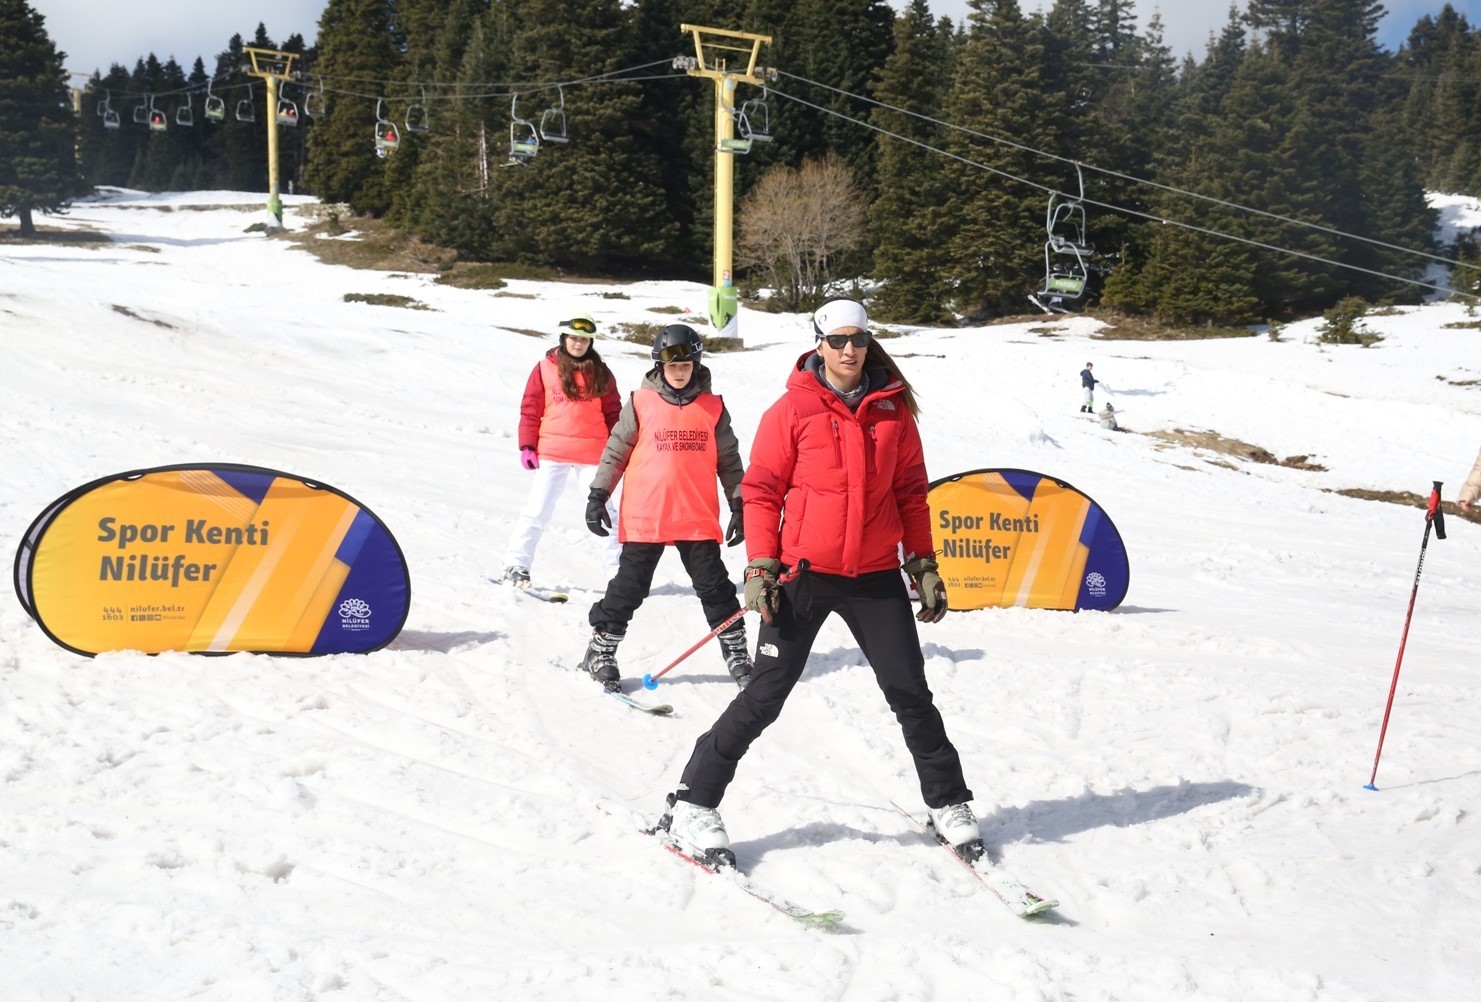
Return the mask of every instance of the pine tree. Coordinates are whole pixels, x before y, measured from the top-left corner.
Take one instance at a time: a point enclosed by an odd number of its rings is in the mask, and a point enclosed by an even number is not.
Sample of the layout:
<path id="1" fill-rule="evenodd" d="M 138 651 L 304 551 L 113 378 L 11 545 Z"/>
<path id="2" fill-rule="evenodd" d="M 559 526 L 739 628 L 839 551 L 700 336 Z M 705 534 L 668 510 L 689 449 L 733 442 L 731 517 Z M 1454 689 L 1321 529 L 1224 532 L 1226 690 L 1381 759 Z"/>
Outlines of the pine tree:
<path id="1" fill-rule="evenodd" d="M 944 129 L 925 118 L 940 119 L 951 78 L 951 40 L 949 25 L 937 24 L 925 0 L 914 0 L 895 24 L 894 50 L 885 63 L 874 95 L 884 106 L 874 110 L 870 121 L 880 131 L 877 170 L 879 194 L 871 206 L 870 223 L 874 239 L 874 278 L 883 282 L 870 307 L 881 319 L 907 323 L 942 323 L 950 318 L 951 287 L 945 277 L 947 257 L 941 234 L 947 228 L 954 194 L 937 151 L 944 145 Z"/>
<path id="2" fill-rule="evenodd" d="M 945 166 L 947 181 L 958 194 L 955 217 L 941 235 L 950 256 L 947 277 L 952 282 L 955 311 L 969 316 L 1022 311 L 1028 293 L 1039 287 L 1042 276 L 1045 204 L 1043 191 L 1011 179 L 1044 177 L 1043 160 L 1027 150 L 1044 148 L 1049 142 L 1042 113 L 1049 100 L 1042 85 L 1044 40 L 1041 20 L 1024 18 L 1016 0 L 971 0 L 966 36 L 954 63 L 954 78 L 947 104 L 947 120 L 978 135 L 955 132 L 948 141 L 948 149 L 959 158 Z"/>
<path id="3" fill-rule="evenodd" d="M 345 202 L 358 212 L 384 213 L 390 201 L 375 143 L 378 113 L 385 122 L 385 93 L 369 96 L 353 93 L 330 95 L 325 116 L 312 128 L 308 146 L 309 160 L 304 173 L 305 185 L 326 202 Z M 330 0 L 319 20 L 317 71 L 327 78 L 372 81 L 388 79 L 398 66 L 401 41 L 397 33 L 394 0 Z"/>
<path id="4" fill-rule="evenodd" d="M 74 114 L 63 62 L 66 54 L 58 52 L 44 28 L 45 18 L 22 0 L 0 0 L 0 73 L 0 217 L 17 217 L 21 237 L 35 236 L 34 213 L 63 213 L 72 199 L 89 191 L 76 160 L 77 118 Z"/>

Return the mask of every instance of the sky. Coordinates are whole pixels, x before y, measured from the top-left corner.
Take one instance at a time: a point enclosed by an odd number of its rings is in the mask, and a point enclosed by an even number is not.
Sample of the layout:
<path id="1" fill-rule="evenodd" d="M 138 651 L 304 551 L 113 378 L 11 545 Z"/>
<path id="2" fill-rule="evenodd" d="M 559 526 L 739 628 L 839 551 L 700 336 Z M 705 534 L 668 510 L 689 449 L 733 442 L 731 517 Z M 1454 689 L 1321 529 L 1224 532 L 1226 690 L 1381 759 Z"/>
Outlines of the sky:
<path id="1" fill-rule="evenodd" d="M 671 717 L 637 715 L 549 657 L 578 658 L 602 580 L 579 489 L 564 495 L 532 565 L 535 582 L 570 591 L 569 605 L 544 604 L 491 581 L 529 487 L 516 440 L 520 393 L 564 316 L 589 310 L 605 333 L 703 310 L 707 289 L 691 282 L 512 282 L 497 291 L 437 286 L 429 276 L 334 267 L 261 231 L 261 194 L 109 192 L 41 225 L 105 233 L 98 243 L 0 241 L 0 401 L 0 539 L 15 547 L 35 518 L 73 487 L 126 471 L 179 463 L 241 463 L 331 484 L 371 509 L 397 538 L 412 574 L 411 611 L 399 636 L 380 652 L 312 658 L 71 653 L 52 643 L 14 599 L 0 600 L 0 954 L 7 998 L 345 1002 L 683 999 L 872 1002 L 978 998 L 1024 1002 L 1414 1002 L 1472 997 L 1481 972 L 1481 678 L 1474 669 L 1481 526 L 1451 516 L 1445 541 L 1430 537 L 1416 595 L 1423 510 L 1341 494 L 1344 489 L 1456 493 L 1481 443 L 1481 332 L 1462 306 L 1403 307 L 1366 320 L 1384 338 L 1371 347 L 1320 345 L 1314 321 L 1230 340 L 1105 340 L 1095 319 L 1030 317 L 988 328 L 880 329 L 917 392 L 931 478 L 990 467 L 1030 469 L 1068 482 L 1098 501 L 1126 543 L 1131 586 L 1115 611 L 961 610 L 919 630 L 928 679 L 962 763 L 994 860 L 1061 904 L 1052 920 L 1016 920 L 891 805 L 923 810 L 909 755 L 850 635 L 830 619 L 782 716 L 753 746 L 721 806 L 740 865 L 761 885 L 807 907 L 845 912 L 837 932 L 813 932 L 669 854 L 635 829 L 659 811 L 694 743 L 734 694 L 718 646 L 709 643 L 647 695 L 673 704 Z M 743 448 L 811 337 L 807 316 L 741 310 L 742 351 L 706 356 Z M 668 554 L 617 655 L 629 687 L 703 636 L 706 624 L 676 556 Z M 645 348 L 607 337 L 596 343 L 627 392 L 650 365 Z M 1113 433 L 1078 411 L 1086 360 L 1127 430 Z M 1367 784 L 1411 596 L 1414 608 L 1375 792 Z M 1218 434 L 1305 465 L 1260 464 L 1198 443 Z M 1446 224 L 1481 225 L 1475 200 L 1443 200 Z M 284 224 L 301 232 L 320 207 L 290 195 Z M 377 292 L 409 297 L 425 310 L 347 301 Z M 736 577 L 744 547 L 722 551 Z"/>
<path id="2" fill-rule="evenodd" d="M 197 55 L 204 59 L 210 70 L 212 57 L 224 49 L 233 33 L 251 39 L 260 20 L 266 26 L 269 36 L 280 43 L 296 32 L 312 44 L 324 5 L 316 0 L 266 0 L 250 8 L 160 0 L 149 5 L 147 17 L 129 5 L 99 4 L 90 0 L 31 0 L 31 6 L 45 15 L 48 31 L 57 47 L 68 54 L 67 69 L 87 76 L 95 70 L 105 73 L 114 61 L 131 69 L 136 60 L 152 52 L 162 61 L 172 56 L 188 71 Z M 1142 20 L 1161 8 L 1167 42 L 1175 55 L 1203 55 L 1211 31 L 1217 35 L 1227 20 L 1230 0 L 1181 0 L 1161 6 L 1143 1 L 1136 6 Z M 1380 28 L 1380 42 L 1392 50 L 1401 44 L 1421 14 L 1438 12 L 1444 5 L 1436 0 L 1390 0 Z M 965 0 L 934 0 L 932 10 L 961 22 L 969 9 Z M 1466 15 L 1473 25 L 1481 23 L 1481 0 L 1459 0 L 1451 5 Z M 1024 11 L 1047 10 L 1052 4 L 1047 0 L 1023 0 Z"/>

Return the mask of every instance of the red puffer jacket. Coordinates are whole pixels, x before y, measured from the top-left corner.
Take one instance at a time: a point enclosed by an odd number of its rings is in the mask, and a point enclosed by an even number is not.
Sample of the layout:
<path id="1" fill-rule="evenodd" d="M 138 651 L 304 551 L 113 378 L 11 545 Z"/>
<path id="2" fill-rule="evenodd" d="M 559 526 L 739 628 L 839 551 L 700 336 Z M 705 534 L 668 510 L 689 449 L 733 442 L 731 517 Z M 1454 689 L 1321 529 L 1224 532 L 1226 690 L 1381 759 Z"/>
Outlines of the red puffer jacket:
<path id="1" fill-rule="evenodd" d="M 791 567 L 805 557 L 814 571 L 851 577 L 901 566 L 897 546 L 903 542 L 907 558 L 934 553 L 926 495 L 929 486 L 918 427 L 899 396 L 903 386 L 897 379 L 869 391 L 853 412 L 819 379 L 815 351 L 801 357 L 782 397 L 765 412 L 757 430 L 743 484 L 745 541 L 749 558 L 774 557 Z"/>

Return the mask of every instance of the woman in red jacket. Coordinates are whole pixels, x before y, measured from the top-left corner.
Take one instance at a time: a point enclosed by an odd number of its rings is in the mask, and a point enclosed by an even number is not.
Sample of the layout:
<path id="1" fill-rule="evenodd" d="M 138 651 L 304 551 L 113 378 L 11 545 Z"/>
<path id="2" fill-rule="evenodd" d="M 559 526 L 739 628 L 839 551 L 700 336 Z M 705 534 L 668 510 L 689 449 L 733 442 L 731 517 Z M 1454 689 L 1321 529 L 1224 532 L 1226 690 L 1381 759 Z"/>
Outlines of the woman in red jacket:
<path id="1" fill-rule="evenodd" d="M 521 588 L 528 587 L 535 550 L 568 481 L 595 473 L 610 431 L 621 412 L 621 398 L 614 376 L 593 346 L 597 326 L 589 313 L 559 323 L 560 344 L 548 351 L 529 376 L 521 403 L 518 437 L 522 467 L 535 473 L 529 495 L 507 546 L 503 580 Z M 604 569 L 608 580 L 616 573 L 621 550 L 613 538 L 602 543 Z"/>
<path id="2" fill-rule="evenodd" d="M 749 745 L 776 719 L 802 672 L 814 641 L 829 613 L 837 613 L 854 635 L 902 729 L 933 824 L 958 852 L 971 858 L 981 853 L 981 839 L 957 752 L 949 740 L 926 681 L 916 622 L 937 623 L 947 612 L 945 586 L 937 572 L 926 497 L 928 482 L 912 391 L 896 365 L 870 335 L 865 307 L 851 299 L 827 301 L 813 316 L 818 347 L 800 357 L 782 397 L 762 416 L 742 485 L 745 540 L 750 558 L 745 574 L 744 603 L 762 615 L 751 680 L 697 743 L 661 826 L 719 864 L 735 864 L 717 807 Z M 899 569 L 902 546 L 905 568 L 922 599 L 916 616 Z M 797 568 L 805 560 L 808 566 L 792 580 L 779 584 L 784 568 Z"/>

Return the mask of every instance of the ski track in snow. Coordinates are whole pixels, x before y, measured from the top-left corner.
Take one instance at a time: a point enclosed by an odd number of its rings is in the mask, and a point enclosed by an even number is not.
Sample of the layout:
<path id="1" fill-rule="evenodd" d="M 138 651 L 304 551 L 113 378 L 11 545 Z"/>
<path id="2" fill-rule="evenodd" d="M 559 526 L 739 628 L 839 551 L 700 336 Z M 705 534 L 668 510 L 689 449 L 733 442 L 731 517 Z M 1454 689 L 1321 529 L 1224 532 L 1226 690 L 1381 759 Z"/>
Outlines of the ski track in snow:
<path id="1" fill-rule="evenodd" d="M 671 719 L 632 712 L 548 659 L 579 660 L 602 573 L 573 490 L 541 544 L 535 578 L 571 591 L 568 605 L 533 603 L 490 581 L 528 485 L 514 458 L 517 402 L 530 368 L 549 344 L 520 334 L 580 307 L 607 323 L 652 321 L 652 310 L 704 304 L 703 286 L 663 281 L 616 287 L 517 282 L 497 293 L 442 288 L 425 277 L 337 269 L 247 229 L 260 196 L 208 191 L 188 196 L 120 193 L 78 206 L 61 224 L 113 233 L 111 246 L 0 246 L 0 329 L 6 336 L 0 529 L 15 544 L 38 512 L 73 486 L 116 472 L 178 462 L 246 462 L 315 478 L 354 495 L 389 525 L 412 567 L 413 608 L 405 631 L 383 652 L 321 658 L 72 655 L 50 643 L 15 602 L 0 604 L 0 963 L 13 999 L 820 999 L 1199 1000 L 1363 1002 L 1469 997 L 1481 972 L 1480 728 L 1474 659 L 1479 531 L 1458 519 L 1430 546 L 1377 785 L 1365 791 L 1423 528 L 1418 510 L 1331 494 L 1341 488 L 1456 491 L 1481 441 L 1481 339 L 1459 306 L 1408 308 L 1368 321 L 1386 337 L 1372 349 L 1320 347 L 1312 322 L 1238 341 L 1104 342 L 1086 317 L 910 334 L 889 344 L 918 388 L 932 476 L 996 465 L 1053 473 L 1098 499 L 1116 522 L 1132 560 L 1130 593 L 1114 613 L 983 610 L 920 629 L 928 677 L 965 767 L 992 856 L 1063 906 L 1043 921 L 1017 921 L 889 805 L 920 809 L 913 768 L 867 665 L 839 620 L 828 622 L 788 709 L 746 757 L 722 808 L 738 858 L 759 883 L 804 906 L 847 913 L 839 932 L 810 932 L 661 850 L 633 820 L 656 817 L 694 742 L 735 693 L 713 643 L 640 696 L 674 703 Z M 748 352 L 708 359 L 743 444 L 809 338 L 806 317 L 742 311 Z M 708 630 L 676 557 L 668 556 L 618 655 L 630 687 Z M 1326 472 L 1250 464 L 1138 434 L 1203 429 L 1320 463 Z M 1078 371 L 1092 359 L 1131 434 L 1110 434 L 1078 414 Z M 644 350 L 604 339 L 598 346 L 628 390 L 648 365 Z M 343 302 L 342 295 L 391 288 L 432 306 L 423 313 Z M 1475 207 L 1447 202 L 1446 226 L 1476 225 Z M 737 578 L 746 555 L 723 551 Z"/>

